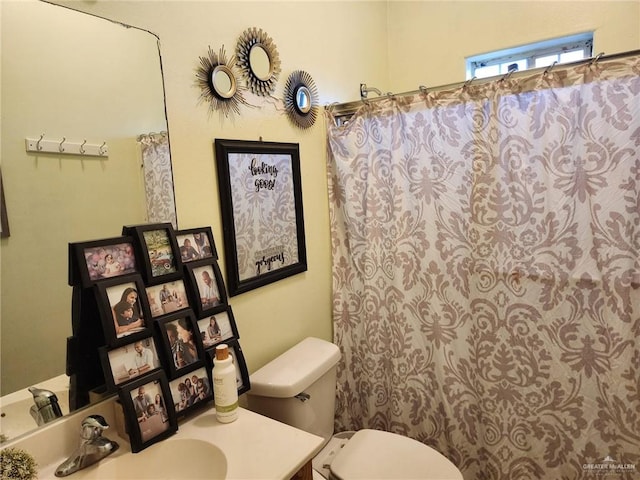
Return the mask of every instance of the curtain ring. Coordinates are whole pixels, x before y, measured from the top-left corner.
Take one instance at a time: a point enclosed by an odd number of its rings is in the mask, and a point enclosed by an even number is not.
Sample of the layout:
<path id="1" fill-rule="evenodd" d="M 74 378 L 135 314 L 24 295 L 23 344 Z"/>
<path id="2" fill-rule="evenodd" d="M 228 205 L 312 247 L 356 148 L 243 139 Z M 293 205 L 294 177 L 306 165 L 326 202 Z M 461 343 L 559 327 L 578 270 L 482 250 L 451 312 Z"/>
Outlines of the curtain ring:
<path id="1" fill-rule="evenodd" d="M 591 60 L 590 65 L 590 66 L 594 66 L 601 58 L 604 54 L 604 52 L 601 52 Z"/>
<path id="2" fill-rule="evenodd" d="M 473 77 L 465 82 L 463 86 L 463 90 L 467 89 L 471 84 L 471 83 L 478 77 L 474 76 Z"/>
<path id="3" fill-rule="evenodd" d="M 508 72 L 499 79 L 498 82 L 501 83 L 509 79 L 509 77 L 513 74 L 515 70 L 512 70 Z"/>
<path id="4" fill-rule="evenodd" d="M 426 86 L 422 85 L 418 86 L 420 93 L 426 96 L 428 94 L 428 90 Z"/>
<path id="5" fill-rule="evenodd" d="M 546 76 L 553 68 L 553 67 L 559 62 L 555 61 L 545 69 L 543 73 L 543 76 Z"/>

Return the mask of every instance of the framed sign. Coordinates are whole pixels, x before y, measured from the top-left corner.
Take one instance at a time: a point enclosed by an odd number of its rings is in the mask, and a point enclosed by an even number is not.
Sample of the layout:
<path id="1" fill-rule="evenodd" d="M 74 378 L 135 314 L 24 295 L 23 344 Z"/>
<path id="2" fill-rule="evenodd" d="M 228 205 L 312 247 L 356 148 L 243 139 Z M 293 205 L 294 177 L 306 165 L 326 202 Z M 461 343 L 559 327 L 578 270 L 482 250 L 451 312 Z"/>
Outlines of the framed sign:
<path id="1" fill-rule="evenodd" d="M 226 255 L 227 285 L 230 297 L 305 271 L 307 266 L 303 212 L 299 149 L 299 144 L 215 139 L 215 149 L 223 224 L 224 245 Z"/>

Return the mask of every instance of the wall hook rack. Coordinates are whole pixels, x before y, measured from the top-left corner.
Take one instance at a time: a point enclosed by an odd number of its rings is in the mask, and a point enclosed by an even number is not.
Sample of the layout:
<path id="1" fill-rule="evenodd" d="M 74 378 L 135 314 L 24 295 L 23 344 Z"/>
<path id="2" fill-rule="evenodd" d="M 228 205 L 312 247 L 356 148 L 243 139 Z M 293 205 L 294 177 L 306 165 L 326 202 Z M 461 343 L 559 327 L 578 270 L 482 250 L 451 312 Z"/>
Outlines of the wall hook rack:
<path id="1" fill-rule="evenodd" d="M 86 157 L 108 157 L 108 146 L 106 142 L 98 143 L 88 143 L 86 139 L 79 141 L 68 141 L 65 136 L 60 140 L 46 139 L 44 133 L 37 138 L 25 138 L 25 147 L 27 152 L 46 153 L 81 156 Z"/>

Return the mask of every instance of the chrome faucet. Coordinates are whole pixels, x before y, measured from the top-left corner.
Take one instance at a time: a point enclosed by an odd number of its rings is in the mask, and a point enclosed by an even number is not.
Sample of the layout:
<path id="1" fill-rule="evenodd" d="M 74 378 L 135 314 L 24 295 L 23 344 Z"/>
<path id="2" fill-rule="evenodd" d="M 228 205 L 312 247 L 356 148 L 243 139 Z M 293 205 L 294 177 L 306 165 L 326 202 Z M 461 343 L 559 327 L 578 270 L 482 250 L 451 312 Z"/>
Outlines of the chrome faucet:
<path id="1" fill-rule="evenodd" d="M 33 395 L 35 405 L 31 406 L 30 411 L 31 416 L 34 418 L 38 426 L 44 425 L 44 424 L 63 416 L 57 397 L 53 392 L 35 387 L 31 387 L 27 390 Z"/>
<path id="2" fill-rule="evenodd" d="M 56 469 L 55 476 L 62 477 L 72 474 L 97 462 L 114 452 L 119 448 L 118 443 L 102 436 L 102 432 L 109 427 L 104 417 L 97 415 L 90 415 L 83 420 L 81 426 L 81 445 L 71 456 Z"/>

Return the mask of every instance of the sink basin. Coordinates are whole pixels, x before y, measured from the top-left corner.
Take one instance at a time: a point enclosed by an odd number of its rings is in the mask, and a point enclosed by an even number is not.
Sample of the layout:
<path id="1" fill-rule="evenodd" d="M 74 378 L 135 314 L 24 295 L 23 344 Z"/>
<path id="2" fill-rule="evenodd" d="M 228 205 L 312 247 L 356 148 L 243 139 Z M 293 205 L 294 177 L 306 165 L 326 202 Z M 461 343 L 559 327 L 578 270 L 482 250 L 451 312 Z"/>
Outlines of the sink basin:
<path id="1" fill-rule="evenodd" d="M 86 468 L 67 477 L 71 480 L 92 479 L 112 480 L 117 478 L 124 479 L 182 480 L 207 479 L 225 479 L 227 471 L 227 462 L 223 452 L 216 446 L 205 441 L 196 439 L 168 439 L 151 446 L 140 452 L 135 454 L 121 448 L 120 450 L 96 464 Z"/>
<path id="2" fill-rule="evenodd" d="M 21 435 L 38 427 L 36 421 L 30 414 L 30 408 L 35 404 L 32 395 L 27 391 L 24 398 L 9 400 L 8 397 L 3 397 L 0 401 L 0 416 L 1 432 L 10 439 Z M 56 391 L 55 393 L 58 399 L 58 402 L 63 414 L 69 413 L 68 398 L 68 391 Z"/>

